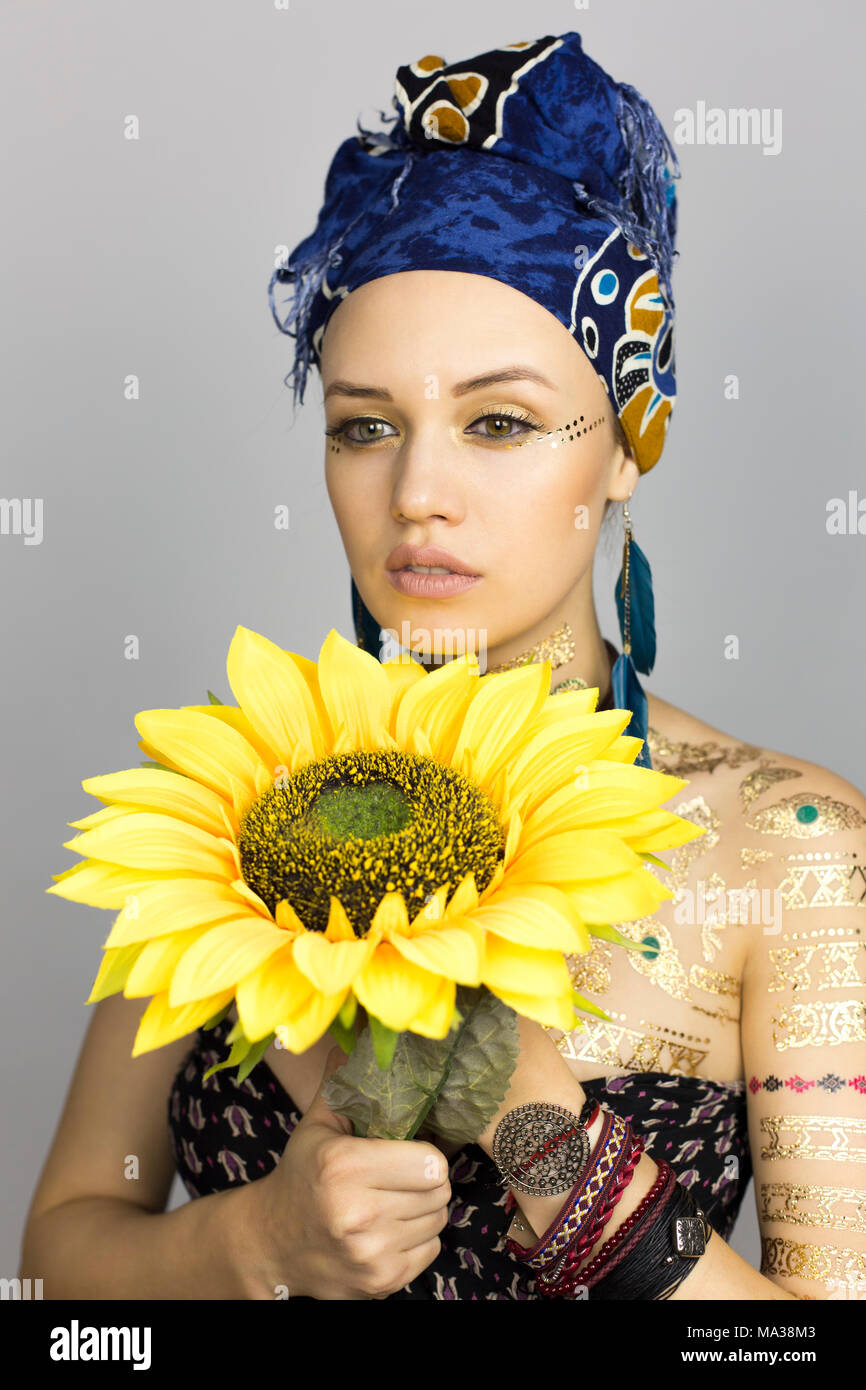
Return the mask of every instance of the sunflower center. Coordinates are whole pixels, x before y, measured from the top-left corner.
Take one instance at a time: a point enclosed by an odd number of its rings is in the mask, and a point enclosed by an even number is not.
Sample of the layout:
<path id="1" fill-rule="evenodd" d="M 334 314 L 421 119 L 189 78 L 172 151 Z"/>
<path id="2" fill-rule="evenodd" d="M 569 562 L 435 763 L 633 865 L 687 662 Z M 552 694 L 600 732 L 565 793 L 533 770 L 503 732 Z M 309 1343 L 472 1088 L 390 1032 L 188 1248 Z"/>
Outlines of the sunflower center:
<path id="1" fill-rule="evenodd" d="M 362 839 L 372 839 L 378 836 L 392 834 L 402 830 L 411 818 L 411 808 L 399 788 L 387 781 L 376 781 L 363 786 L 344 786 L 326 787 L 311 806 L 310 812 L 325 833 L 337 838 L 352 836 Z"/>
<path id="2" fill-rule="evenodd" d="M 297 774 L 277 782 L 251 806 L 240 824 L 238 842 L 243 878 L 274 913 L 277 903 L 286 898 L 309 930 L 325 931 L 332 894 L 340 900 L 358 937 L 365 935 L 384 893 L 402 891 L 411 921 L 434 891 L 447 884 L 449 898 L 466 873 L 472 872 L 479 893 L 487 886 L 504 852 L 504 834 L 496 808 L 476 785 L 455 770 L 426 757 L 389 749 L 336 755 L 309 765 Z"/>

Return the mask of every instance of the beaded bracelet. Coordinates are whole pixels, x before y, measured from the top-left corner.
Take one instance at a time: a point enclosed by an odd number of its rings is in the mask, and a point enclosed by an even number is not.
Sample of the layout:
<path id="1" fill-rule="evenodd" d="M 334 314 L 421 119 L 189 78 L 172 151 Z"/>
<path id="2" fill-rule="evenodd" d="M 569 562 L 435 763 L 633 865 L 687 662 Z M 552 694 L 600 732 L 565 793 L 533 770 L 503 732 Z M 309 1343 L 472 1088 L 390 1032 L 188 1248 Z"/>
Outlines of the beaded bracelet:
<path id="1" fill-rule="evenodd" d="M 588 1264 L 573 1272 L 563 1282 L 558 1295 L 568 1297 L 579 1287 L 589 1290 L 611 1271 L 622 1260 L 637 1241 L 654 1222 L 661 1217 L 671 1195 L 676 1179 L 674 1171 L 664 1159 L 658 1160 L 659 1172 L 652 1187 L 639 1204 L 601 1248 Z"/>
<path id="2" fill-rule="evenodd" d="M 643 1226 L 628 1258 L 607 1274 L 596 1284 L 595 1297 L 610 1300 L 667 1300 L 693 1269 L 698 1258 L 705 1252 L 712 1233 L 712 1228 L 705 1214 L 697 1205 L 689 1191 L 677 1181 L 673 1184 L 669 1200 L 657 1200 L 656 1207 L 664 1206 L 663 1214 L 650 1226 Z"/>

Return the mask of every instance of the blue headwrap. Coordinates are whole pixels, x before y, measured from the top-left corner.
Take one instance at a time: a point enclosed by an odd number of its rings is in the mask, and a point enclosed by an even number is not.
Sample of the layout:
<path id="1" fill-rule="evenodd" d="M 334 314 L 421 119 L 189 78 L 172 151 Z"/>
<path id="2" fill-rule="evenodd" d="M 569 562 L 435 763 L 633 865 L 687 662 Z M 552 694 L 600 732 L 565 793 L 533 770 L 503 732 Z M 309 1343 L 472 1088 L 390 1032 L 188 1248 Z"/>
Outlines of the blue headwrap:
<path id="1" fill-rule="evenodd" d="M 285 383 L 293 386 L 295 404 L 302 403 L 309 364 L 320 366 L 322 337 L 331 314 L 348 294 L 368 281 L 411 269 L 440 269 L 484 275 L 512 286 L 548 309 L 575 337 L 602 380 L 641 474 L 652 468 L 661 454 L 675 398 L 674 303 L 671 285 L 677 210 L 674 181 L 681 174 L 674 149 L 650 105 L 631 85 L 616 82 L 583 52 L 579 33 L 504 46 L 452 65 L 433 55 L 397 69 L 393 117 L 379 113 L 388 130 L 359 132 L 339 145 L 329 170 L 317 226 L 274 271 L 269 284 L 269 305 L 279 328 L 295 339 L 295 359 Z M 639 705 L 643 694 L 632 669 L 622 691 Z M 290 304 L 280 317 L 275 301 L 275 286 L 290 286 Z"/>

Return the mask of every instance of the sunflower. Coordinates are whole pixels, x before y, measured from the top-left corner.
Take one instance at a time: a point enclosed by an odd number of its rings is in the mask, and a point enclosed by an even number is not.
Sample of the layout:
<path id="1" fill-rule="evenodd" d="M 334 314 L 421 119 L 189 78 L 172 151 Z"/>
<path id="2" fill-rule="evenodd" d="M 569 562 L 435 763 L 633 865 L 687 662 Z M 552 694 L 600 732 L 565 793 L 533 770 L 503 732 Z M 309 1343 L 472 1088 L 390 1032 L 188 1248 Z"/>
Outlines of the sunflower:
<path id="1" fill-rule="evenodd" d="M 315 663 L 239 625 L 228 651 L 227 676 L 238 705 L 211 704 L 142 711 L 134 720 L 150 764 L 86 779 L 82 784 L 104 807 L 70 826 L 80 832 L 64 846 L 84 856 L 46 891 L 85 904 L 118 910 L 88 1004 L 120 991 L 128 998 L 152 996 L 138 1027 L 132 1056 L 155 1049 L 223 1016 L 235 1002 L 239 1021 L 232 1036 L 261 1054 L 275 1034 L 295 1054 L 310 1048 L 328 1028 L 350 1028 L 359 1003 L 375 1027 L 442 1040 L 455 1022 L 456 986 L 484 986 L 514 1011 L 547 1026 L 573 1030 L 576 1004 L 566 957 L 589 951 L 593 934 L 635 947 L 610 924 L 650 916 L 671 893 L 644 863 L 703 832 L 660 806 L 687 781 L 633 764 L 642 742 L 622 734 L 632 715 L 626 710 L 596 711 L 597 689 L 550 693 L 550 661 L 483 676 L 472 651 L 429 672 L 406 655 L 382 664 L 331 629 Z"/>

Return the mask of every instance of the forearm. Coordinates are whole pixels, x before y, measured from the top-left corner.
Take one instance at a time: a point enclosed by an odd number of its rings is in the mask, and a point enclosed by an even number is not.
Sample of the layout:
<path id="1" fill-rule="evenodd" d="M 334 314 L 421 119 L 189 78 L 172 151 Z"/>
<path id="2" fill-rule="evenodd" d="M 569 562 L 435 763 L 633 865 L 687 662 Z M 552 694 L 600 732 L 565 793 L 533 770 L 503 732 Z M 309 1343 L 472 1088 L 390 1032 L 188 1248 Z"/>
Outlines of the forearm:
<path id="1" fill-rule="evenodd" d="M 520 1017 L 520 1059 L 503 1104 L 477 1142 L 491 1157 L 494 1132 L 501 1118 L 516 1106 L 535 1101 L 553 1102 L 579 1115 L 587 1096 L 563 1058 L 540 1027 Z M 675 1300 L 790 1300 L 796 1298 L 751 1267 L 714 1231 L 705 1251 L 671 1297 Z M 623 1194 L 587 1257 L 597 1252 L 650 1191 L 660 1169 L 647 1153 L 643 1153 Z M 544 1197 L 516 1191 L 512 1194 L 537 1238 L 551 1226 L 565 1201 L 565 1193 Z M 588 1131 L 593 1146 L 601 1133 L 602 1118 L 599 1114 Z M 525 1243 L 532 1244 L 535 1237 L 524 1237 Z"/>
<path id="2" fill-rule="evenodd" d="M 32 1219 L 23 1243 L 20 1277 L 42 1278 L 45 1299 L 192 1300 L 248 1298 L 256 1276 L 256 1243 L 254 1239 L 255 1183 L 192 1200 L 171 1212 L 152 1213 L 116 1197 L 85 1197 L 66 1202 Z"/>

